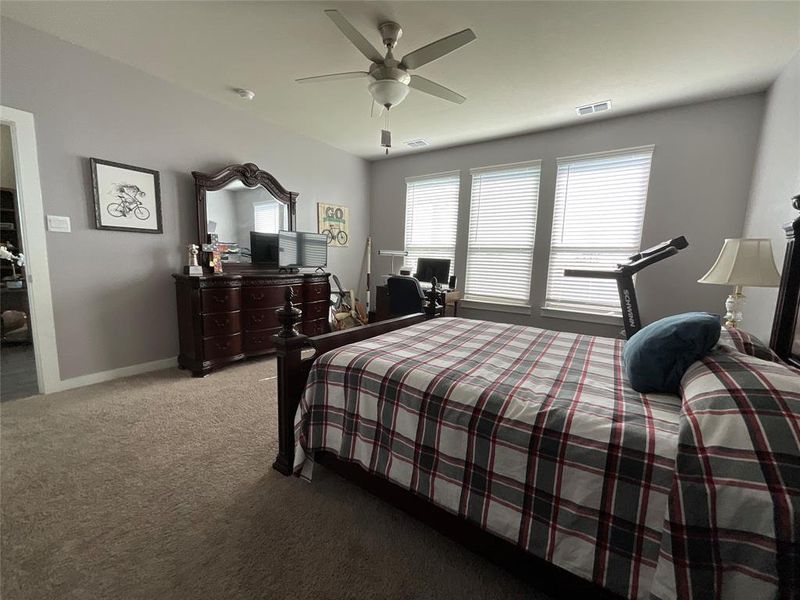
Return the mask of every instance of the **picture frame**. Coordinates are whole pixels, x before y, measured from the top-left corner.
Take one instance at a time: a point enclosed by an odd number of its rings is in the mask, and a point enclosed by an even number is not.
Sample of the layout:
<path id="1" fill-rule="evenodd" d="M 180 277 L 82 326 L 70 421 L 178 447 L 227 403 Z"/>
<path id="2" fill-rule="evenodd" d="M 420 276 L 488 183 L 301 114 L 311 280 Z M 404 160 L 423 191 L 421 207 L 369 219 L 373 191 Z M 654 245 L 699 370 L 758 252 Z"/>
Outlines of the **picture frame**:
<path id="1" fill-rule="evenodd" d="M 158 171 L 90 157 L 96 224 L 96 229 L 120 231 L 163 234 L 160 189 L 160 177 Z"/>
<path id="2" fill-rule="evenodd" d="M 349 209 L 347 206 L 318 203 L 318 233 L 327 235 L 329 247 L 349 247 Z"/>

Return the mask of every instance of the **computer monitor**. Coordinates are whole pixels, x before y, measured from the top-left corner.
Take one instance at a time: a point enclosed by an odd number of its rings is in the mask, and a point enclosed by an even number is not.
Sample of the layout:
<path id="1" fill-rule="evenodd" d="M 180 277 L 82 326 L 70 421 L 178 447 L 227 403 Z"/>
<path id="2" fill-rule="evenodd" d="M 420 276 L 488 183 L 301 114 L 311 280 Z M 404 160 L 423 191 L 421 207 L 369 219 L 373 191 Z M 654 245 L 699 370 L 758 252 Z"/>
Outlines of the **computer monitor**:
<path id="1" fill-rule="evenodd" d="M 433 277 L 436 277 L 438 285 L 446 286 L 448 282 L 451 259 L 427 258 L 418 258 L 415 276 L 420 282 L 430 282 Z"/>

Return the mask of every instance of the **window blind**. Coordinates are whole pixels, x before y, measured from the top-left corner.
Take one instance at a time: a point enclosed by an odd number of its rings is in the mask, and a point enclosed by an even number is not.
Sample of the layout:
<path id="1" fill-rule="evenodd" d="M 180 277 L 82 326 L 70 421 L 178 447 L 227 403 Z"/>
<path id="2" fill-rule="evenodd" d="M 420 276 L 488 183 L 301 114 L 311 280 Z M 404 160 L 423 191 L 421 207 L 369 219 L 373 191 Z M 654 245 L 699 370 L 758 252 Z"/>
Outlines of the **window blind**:
<path id="1" fill-rule="evenodd" d="M 454 172 L 419 178 L 407 178 L 406 187 L 405 249 L 408 253 L 403 263 L 412 273 L 416 272 L 418 257 L 450 259 L 450 276 L 454 270 L 459 191 L 459 172 Z"/>
<path id="2" fill-rule="evenodd" d="M 281 205 L 277 202 L 259 202 L 253 204 L 254 214 L 254 230 L 258 232 L 272 233 L 276 233 L 284 227 L 281 221 L 282 212 L 280 209 Z"/>
<path id="3" fill-rule="evenodd" d="M 622 317 L 616 283 L 611 280 L 564 277 L 564 268 L 601 268 L 614 267 L 639 251 L 653 151 L 653 146 L 558 159 L 553 223 L 545 308 Z"/>
<path id="4" fill-rule="evenodd" d="M 506 304 L 527 305 L 529 301 L 540 175 L 540 160 L 506 167 L 492 167 L 472 170 L 471 203 L 465 287 L 465 299 Z"/>

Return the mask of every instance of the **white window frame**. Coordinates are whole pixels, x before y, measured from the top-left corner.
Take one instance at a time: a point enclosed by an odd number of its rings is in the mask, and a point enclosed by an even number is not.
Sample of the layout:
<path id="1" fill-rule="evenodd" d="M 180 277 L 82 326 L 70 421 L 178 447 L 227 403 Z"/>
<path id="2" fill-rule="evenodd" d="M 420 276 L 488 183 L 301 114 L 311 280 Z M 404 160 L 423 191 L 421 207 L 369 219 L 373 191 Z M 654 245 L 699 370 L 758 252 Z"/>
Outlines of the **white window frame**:
<path id="1" fill-rule="evenodd" d="M 538 159 L 514 163 L 485 166 L 471 169 L 470 210 L 467 256 L 464 287 L 464 298 L 463 305 L 468 308 L 477 308 L 499 312 L 530 314 L 530 292 L 534 260 L 534 248 L 541 187 L 542 161 Z M 535 169 L 536 177 L 536 186 L 529 246 L 524 246 L 529 252 L 515 252 L 509 247 L 493 248 L 507 254 L 525 254 L 528 261 L 527 278 L 527 283 L 524 287 L 525 291 L 525 298 L 514 298 L 502 296 L 503 285 L 497 285 L 498 294 L 492 295 L 470 293 L 470 261 L 480 246 L 483 250 L 493 247 L 476 243 L 476 228 L 481 226 L 477 221 L 479 217 L 476 207 L 476 187 L 475 182 L 476 176 L 493 173 L 501 173 L 505 171 L 515 171 L 528 168 Z"/>
<path id="2" fill-rule="evenodd" d="M 556 158 L 556 187 L 554 195 L 554 209 L 551 238 L 544 306 L 541 307 L 541 315 L 547 317 L 557 317 L 573 320 L 612 324 L 622 324 L 622 307 L 611 309 L 604 307 L 599 307 L 595 310 L 580 309 L 576 307 L 566 307 L 564 302 L 550 301 L 550 275 L 554 259 L 559 251 L 568 251 L 572 248 L 579 252 L 582 247 L 557 244 L 556 230 L 559 225 L 557 212 L 559 199 L 559 168 L 566 165 L 608 157 L 619 156 L 650 151 L 650 160 L 645 189 L 644 200 L 640 208 L 641 216 L 636 244 L 626 247 L 594 247 L 587 249 L 587 254 L 597 254 L 617 252 L 630 256 L 638 252 L 640 248 L 644 219 L 649 193 L 649 185 L 652 172 L 655 149 L 654 144 L 635 147 Z M 605 285 L 617 286 L 615 280 L 595 280 L 587 279 L 586 283 L 603 281 Z"/>
<path id="3" fill-rule="evenodd" d="M 403 260 L 403 268 L 410 269 L 412 274 L 416 271 L 417 259 L 422 256 L 433 258 L 450 258 L 450 267 L 449 276 L 453 275 L 455 268 L 460 196 L 460 170 L 455 170 L 424 175 L 405 177 L 406 186 L 404 230 L 404 249 L 408 254 Z M 453 225 L 452 245 L 416 245 L 411 243 L 411 229 L 409 225 L 410 220 L 409 185 L 421 182 L 441 180 L 444 179 L 455 179 L 457 186 L 455 198 L 455 219 Z M 444 285 L 448 282 L 438 282 Z"/>

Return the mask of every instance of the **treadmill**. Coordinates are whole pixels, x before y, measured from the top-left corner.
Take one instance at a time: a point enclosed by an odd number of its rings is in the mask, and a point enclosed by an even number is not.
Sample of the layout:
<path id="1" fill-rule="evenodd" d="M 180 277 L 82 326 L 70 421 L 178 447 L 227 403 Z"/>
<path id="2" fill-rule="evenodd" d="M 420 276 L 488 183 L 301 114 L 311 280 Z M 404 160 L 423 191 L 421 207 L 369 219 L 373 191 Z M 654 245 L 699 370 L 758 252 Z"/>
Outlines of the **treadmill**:
<path id="1" fill-rule="evenodd" d="M 629 257 L 627 263 L 618 264 L 616 268 L 610 269 L 591 268 L 587 269 L 564 269 L 564 275 L 568 277 L 577 277 L 607 279 L 614 279 L 617 285 L 623 316 L 625 337 L 629 339 L 642 328 L 636 292 L 633 281 L 633 276 L 644 268 L 675 255 L 681 250 L 689 246 L 685 236 L 680 237 L 668 240 Z"/>

